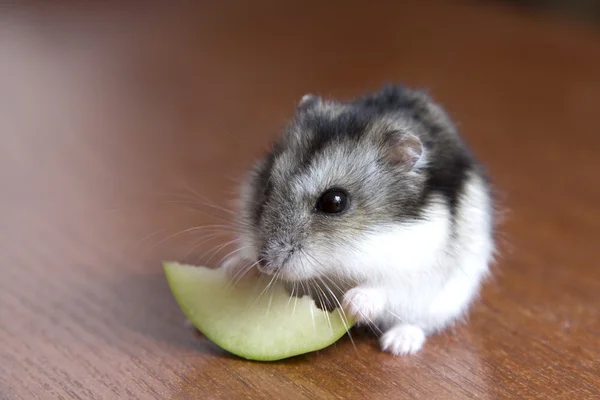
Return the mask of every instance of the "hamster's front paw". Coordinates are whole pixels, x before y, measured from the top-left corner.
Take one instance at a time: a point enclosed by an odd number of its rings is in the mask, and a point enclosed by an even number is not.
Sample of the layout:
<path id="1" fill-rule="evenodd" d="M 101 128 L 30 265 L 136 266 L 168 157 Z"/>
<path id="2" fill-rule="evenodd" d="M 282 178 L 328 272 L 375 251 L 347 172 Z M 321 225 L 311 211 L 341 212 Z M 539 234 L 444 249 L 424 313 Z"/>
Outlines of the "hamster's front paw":
<path id="1" fill-rule="evenodd" d="M 424 331 L 420 328 L 414 325 L 406 324 L 399 324 L 386 331 L 379 341 L 383 350 L 391 353 L 394 355 L 402 355 L 416 353 L 421 349 L 426 339 Z"/>
<path id="2" fill-rule="evenodd" d="M 382 292 L 373 288 L 356 287 L 350 290 L 344 295 L 342 305 L 344 309 L 349 315 L 354 318 L 360 323 L 373 324 L 375 319 L 385 311 L 385 298 Z"/>

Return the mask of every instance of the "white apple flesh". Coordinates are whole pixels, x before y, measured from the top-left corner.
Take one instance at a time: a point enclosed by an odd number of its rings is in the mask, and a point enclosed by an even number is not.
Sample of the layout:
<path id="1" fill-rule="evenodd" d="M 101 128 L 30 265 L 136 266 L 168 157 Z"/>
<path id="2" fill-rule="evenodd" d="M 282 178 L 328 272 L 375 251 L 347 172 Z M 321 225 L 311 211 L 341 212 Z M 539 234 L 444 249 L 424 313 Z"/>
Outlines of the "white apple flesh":
<path id="1" fill-rule="evenodd" d="M 172 293 L 184 313 L 194 326 L 210 340 L 223 349 L 242 358 L 259 361 L 274 361 L 322 349 L 332 344 L 342 337 L 352 325 L 353 321 L 347 321 L 339 308 L 331 312 L 323 311 L 316 306 L 313 299 L 308 296 L 300 298 L 290 296 L 281 283 L 274 283 L 267 288 L 272 278 L 262 276 L 233 283 L 223 270 L 179 264 L 174 262 L 164 262 L 164 268 Z"/>

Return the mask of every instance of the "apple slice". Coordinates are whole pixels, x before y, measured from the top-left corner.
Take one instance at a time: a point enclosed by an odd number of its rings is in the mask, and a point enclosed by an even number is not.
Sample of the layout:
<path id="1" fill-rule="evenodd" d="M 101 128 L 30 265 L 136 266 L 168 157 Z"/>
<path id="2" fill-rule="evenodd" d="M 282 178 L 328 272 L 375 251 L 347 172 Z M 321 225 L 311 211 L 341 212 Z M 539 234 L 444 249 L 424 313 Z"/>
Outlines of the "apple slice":
<path id="1" fill-rule="evenodd" d="M 334 343 L 344 335 L 354 322 L 344 320 L 342 312 L 337 309 L 330 313 L 320 310 L 308 295 L 301 298 L 291 297 L 282 284 L 273 284 L 267 289 L 271 277 L 262 277 L 244 280 L 234 284 L 230 284 L 230 278 L 220 269 L 212 269 L 179 264 L 175 262 L 164 262 L 164 267 L 167 279 L 174 297 L 184 313 L 196 328 L 217 345 L 227 351 L 243 358 L 260 361 L 274 361 L 322 349 Z"/>

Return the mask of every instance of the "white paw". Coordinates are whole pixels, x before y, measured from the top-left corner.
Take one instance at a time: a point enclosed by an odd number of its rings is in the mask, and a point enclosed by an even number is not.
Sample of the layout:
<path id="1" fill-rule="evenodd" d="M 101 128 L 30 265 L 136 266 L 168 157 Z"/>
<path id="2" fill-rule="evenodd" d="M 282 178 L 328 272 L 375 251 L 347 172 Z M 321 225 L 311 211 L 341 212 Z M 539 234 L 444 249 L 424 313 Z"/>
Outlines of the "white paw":
<path id="1" fill-rule="evenodd" d="M 407 324 L 401 324 L 395 326 L 389 330 L 381 337 L 380 342 L 382 349 L 395 355 L 399 355 L 412 354 L 418 352 L 422 347 L 426 339 L 424 331 L 420 328 L 416 326 Z"/>
<path id="2" fill-rule="evenodd" d="M 385 310 L 385 299 L 383 294 L 379 290 L 371 288 L 362 288 L 358 287 L 350 290 L 344 295 L 342 305 L 348 314 L 359 322 L 366 323 L 374 323 L 376 318 Z"/>

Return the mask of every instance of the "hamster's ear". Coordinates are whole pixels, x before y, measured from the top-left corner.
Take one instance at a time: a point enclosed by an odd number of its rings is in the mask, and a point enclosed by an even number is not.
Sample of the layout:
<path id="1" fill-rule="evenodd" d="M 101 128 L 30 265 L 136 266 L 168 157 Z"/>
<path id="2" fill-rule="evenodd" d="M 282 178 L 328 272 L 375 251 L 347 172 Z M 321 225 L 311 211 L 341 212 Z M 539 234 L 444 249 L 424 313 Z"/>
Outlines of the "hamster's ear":
<path id="1" fill-rule="evenodd" d="M 421 140 L 416 135 L 398 132 L 393 132 L 389 134 L 390 144 L 387 151 L 388 160 L 393 164 L 399 166 L 408 171 L 416 170 L 425 165 L 426 156 L 424 147 Z"/>
<path id="2" fill-rule="evenodd" d="M 302 97 L 297 106 L 297 109 L 300 111 L 307 110 L 316 106 L 320 104 L 322 99 L 318 96 L 311 94 L 307 94 Z"/>

